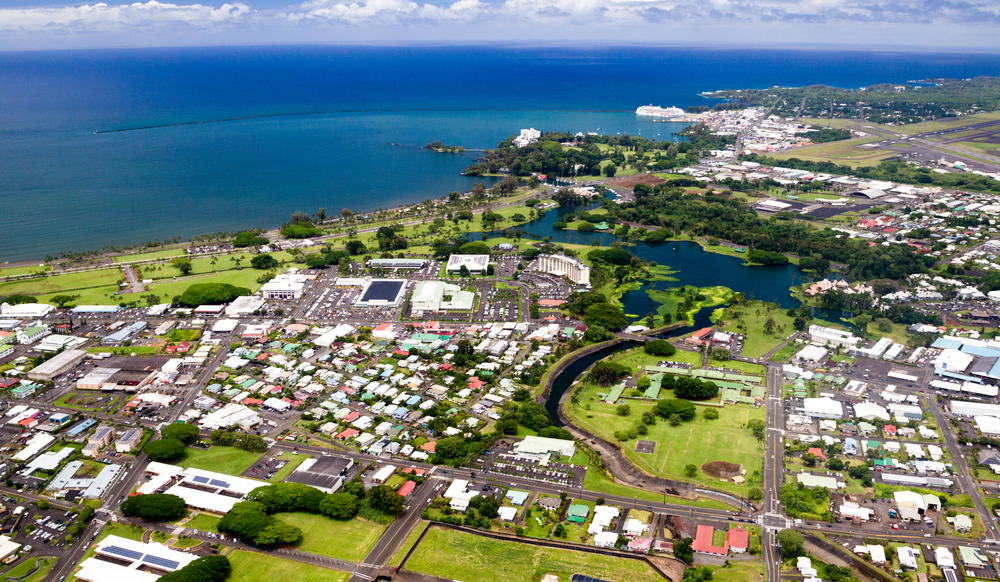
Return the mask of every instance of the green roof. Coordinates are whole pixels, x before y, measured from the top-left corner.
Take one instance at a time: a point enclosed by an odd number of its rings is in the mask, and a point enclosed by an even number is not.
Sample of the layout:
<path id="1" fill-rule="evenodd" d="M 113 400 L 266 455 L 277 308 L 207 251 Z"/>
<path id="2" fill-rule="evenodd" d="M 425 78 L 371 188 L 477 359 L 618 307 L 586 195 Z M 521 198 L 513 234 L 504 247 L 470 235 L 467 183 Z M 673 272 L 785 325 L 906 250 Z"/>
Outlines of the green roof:
<path id="1" fill-rule="evenodd" d="M 587 505 L 576 504 L 570 506 L 567 510 L 567 520 L 583 523 L 585 521 L 589 513 L 590 509 Z"/>

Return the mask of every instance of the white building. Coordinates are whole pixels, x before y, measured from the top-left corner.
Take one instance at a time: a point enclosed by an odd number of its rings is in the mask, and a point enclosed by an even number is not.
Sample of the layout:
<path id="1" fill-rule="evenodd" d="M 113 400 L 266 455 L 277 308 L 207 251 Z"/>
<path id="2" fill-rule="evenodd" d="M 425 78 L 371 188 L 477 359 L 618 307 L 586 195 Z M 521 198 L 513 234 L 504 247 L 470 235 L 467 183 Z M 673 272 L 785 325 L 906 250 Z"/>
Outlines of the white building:
<path id="1" fill-rule="evenodd" d="M 198 558 L 197 554 L 176 551 L 158 543 L 145 543 L 113 535 L 96 542 L 94 556 L 83 561 L 79 572 L 75 573 L 75 578 L 87 582 L 118 582 L 125 580 L 132 582 L 155 582 L 160 576 L 183 568 Z"/>
<path id="2" fill-rule="evenodd" d="M 590 286 L 590 267 L 584 262 L 574 258 L 563 255 L 539 255 L 536 260 L 535 270 L 553 274 L 566 278 L 578 285 Z"/>
<path id="3" fill-rule="evenodd" d="M 547 458 L 551 456 L 562 456 L 571 457 L 575 455 L 576 450 L 574 441 L 570 440 L 549 438 L 534 436 L 527 436 L 525 439 L 514 444 L 513 451 L 517 456 L 526 458 L 537 459 Z"/>
<path id="4" fill-rule="evenodd" d="M 522 148 L 538 141 L 541 136 L 541 131 L 531 128 L 529 129 L 521 129 L 519 135 L 512 140 L 513 145 L 519 148 Z"/>
<path id="5" fill-rule="evenodd" d="M 482 274 L 487 270 L 489 262 L 490 255 L 451 254 L 445 269 L 448 274 L 458 274 L 464 265 L 471 274 Z"/>
<path id="6" fill-rule="evenodd" d="M 958 416 L 973 417 L 981 415 L 1000 417 L 1000 405 L 975 402 L 971 402 L 951 400 L 951 412 Z"/>
<path id="7" fill-rule="evenodd" d="M 830 344 L 836 346 L 845 346 L 849 348 L 854 347 L 861 339 L 856 337 L 851 333 L 846 331 L 815 325 L 810 325 L 809 330 L 810 341 L 822 345 Z"/>
<path id="8" fill-rule="evenodd" d="M 795 359 L 801 362 L 806 362 L 815 364 L 824 360 L 828 353 L 827 349 L 819 346 L 811 345 L 807 345 L 795 355 Z"/>
<path id="9" fill-rule="evenodd" d="M 13 319 L 35 319 L 43 317 L 53 311 L 55 307 L 51 305 L 39 303 L 29 303 L 13 305 L 3 303 L 0 307 L 0 316 Z"/>
<path id="10" fill-rule="evenodd" d="M 305 275 L 286 273 L 276 277 L 262 286 L 259 292 L 264 299 L 271 300 L 292 300 L 301 298 L 304 290 L 307 279 Z"/>
<path id="11" fill-rule="evenodd" d="M 819 398 L 805 398 L 803 401 L 804 415 L 815 418 L 842 418 L 843 414 L 842 406 L 840 402 L 828 397 L 823 397 Z"/>
<path id="12" fill-rule="evenodd" d="M 242 315 L 247 315 L 251 314 L 265 306 L 266 302 L 264 298 L 252 296 L 242 296 L 236 298 L 232 303 L 225 308 L 226 315 L 230 317 L 238 317 Z"/>
<path id="13" fill-rule="evenodd" d="M 890 413 L 883 407 L 873 403 L 865 401 L 857 404 L 854 408 L 856 418 L 870 421 L 877 418 L 887 422 L 890 418 Z"/>

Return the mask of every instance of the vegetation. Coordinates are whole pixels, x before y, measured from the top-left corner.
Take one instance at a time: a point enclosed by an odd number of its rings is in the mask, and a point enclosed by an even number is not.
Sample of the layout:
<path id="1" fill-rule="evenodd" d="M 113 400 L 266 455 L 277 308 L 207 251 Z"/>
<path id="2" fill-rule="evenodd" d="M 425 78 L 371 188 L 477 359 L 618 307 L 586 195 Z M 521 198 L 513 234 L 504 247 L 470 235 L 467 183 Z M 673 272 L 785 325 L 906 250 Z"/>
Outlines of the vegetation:
<path id="1" fill-rule="evenodd" d="M 174 521 L 184 516 L 186 512 L 184 500 L 178 496 L 165 494 L 147 494 L 127 498 L 120 506 L 120 510 L 124 515 L 154 521 Z"/>
<path id="2" fill-rule="evenodd" d="M 165 439 L 172 439 L 180 441 L 185 444 L 191 444 L 197 440 L 199 435 L 199 430 L 197 426 L 192 424 L 178 423 L 173 423 L 164 427 L 161 431 L 161 436 Z"/>
<path id="3" fill-rule="evenodd" d="M 161 439 L 147 442 L 142 450 L 153 460 L 162 462 L 175 460 L 181 458 L 185 452 L 185 446 L 182 441 L 175 439 Z"/>
<path id="4" fill-rule="evenodd" d="M 217 305 L 230 302 L 240 296 L 252 295 L 252 293 L 248 288 L 240 287 L 225 283 L 197 283 L 191 285 L 179 296 L 173 300 L 176 305 L 191 307 L 197 307 L 203 305 Z"/>
<path id="5" fill-rule="evenodd" d="M 181 569 L 164 575 L 158 579 L 164 582 L 222 582 L 230 576 L 232 570 L 228 557 L 219 555 L 200 557 Z"/>

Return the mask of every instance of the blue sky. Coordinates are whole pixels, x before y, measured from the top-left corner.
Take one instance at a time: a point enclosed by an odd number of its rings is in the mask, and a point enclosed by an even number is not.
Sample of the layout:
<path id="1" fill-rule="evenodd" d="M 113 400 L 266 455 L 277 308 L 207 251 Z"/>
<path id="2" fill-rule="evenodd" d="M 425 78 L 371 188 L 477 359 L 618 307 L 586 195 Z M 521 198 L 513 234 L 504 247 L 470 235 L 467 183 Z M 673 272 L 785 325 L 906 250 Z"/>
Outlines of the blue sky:
<path id="1" fill-rule="evenodd" d="M 0 0 L 0 50 L 105 47 L 291 43 L 507 42 L 720 44 L 725 46 L 828 45 L 857 48 L 893 47 L 914 50 L 1000 50 L 1000 0 L 366 0 L 206 0 L 204 5 L 188 0 L 106 0 L 62 5 L 51 0 Z"/>

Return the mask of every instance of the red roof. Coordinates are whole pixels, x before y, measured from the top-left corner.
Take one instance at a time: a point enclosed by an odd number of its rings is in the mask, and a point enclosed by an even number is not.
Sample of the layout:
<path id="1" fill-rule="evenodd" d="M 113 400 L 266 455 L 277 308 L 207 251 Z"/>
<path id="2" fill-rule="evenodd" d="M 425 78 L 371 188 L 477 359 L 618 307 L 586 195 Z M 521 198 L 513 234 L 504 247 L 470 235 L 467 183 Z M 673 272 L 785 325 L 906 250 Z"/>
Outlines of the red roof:
<path id="1" fill-rule="evenodd" d="M 475 390 L 479 389 L 486 384 L 476 377 L 471 377 L 468 381 L 468 388 Z"/>
<path id="2" fill-rule="evenodd" d="M 263 400 L 248 397 L 243 400 L 243 405 L 250 406 L 255 405 L 259 406 L 263 404 Z"/>
<path id="3" fill-rule="evenodd" d="M 351 411 L 344 419 L 344 421 L 349 422 L 353 421 L 354 420 L 360 416 L 360 414 L 356 411 Z"/>
<path id="4" fill-rule="evenodd" d="M 727 534 L 727 541 L 730 547 L 734 548 L 745 549 L 749 546 L 749 531 L 743 530 L 740 525 L 738 528 L 729 530 Z"/>
<path id="5" fill-rule="evenodd" d="M 825 460 L 826 456 L 823 450 L 818 448 L 808 448 L 807 453 L 811 453 L 817 457 Z"/>
<path id="6" fill-rule="evenodd" d="M 414 481 L 407 480 L 399 489 L 397 492 L 400 495 L 404 497 L 408 496 L 413 490 L 416 484 Z"/>
<path id="7" fill-rule="evenodd" d="M 701 339 L 713 331 L 711 327 L 707 327 L 701 329 L 694 333 L 691 337 L 697 339 Z"/>
<path id="8" fill-rule="evenodd" d="M 696 552 L 708 553 L 718 555 L 728 555 L 729 546 L 728 539 L 723 547 L 716 547 L 712 545 L 714 531 L 713 527 L 705 525 L 698 525 L 695 539 L 692 545 L 692 549 Z"/>
<path id="9" fill-rule="evenodd" d="M 403 474 L 408 474 L 412 473 L 418 476 L 423 476 L 425 471 L 422 469 L 412 467 L 408 467 L 400 471 Z"/>
<path id="10" fill-rule="evenodd" d="M 541 299 L 537 302 L 540 307 L 557 307 L 567 302 L 561 299 Z"/>
<path id="11" fill-rule="evenodd" d="M 349 428 L 342 432 L 337 435 L 337 438 L 345 440 L 360 433 L 357 429 Z"/>
<path id="12" fill-rule="evenodd" d="M 420 449 L 430 453 L 434 453 L 436 448 L 436 441 L 430 441 L 420 446 Z"/>
<path id="13" fill-rule="evenodd" d="M 12 379 L 8 379 L 1 381 L 0 382 L 0 388 L 8 388 L 18 383 L 18 380 L 11 378 Z"/>

